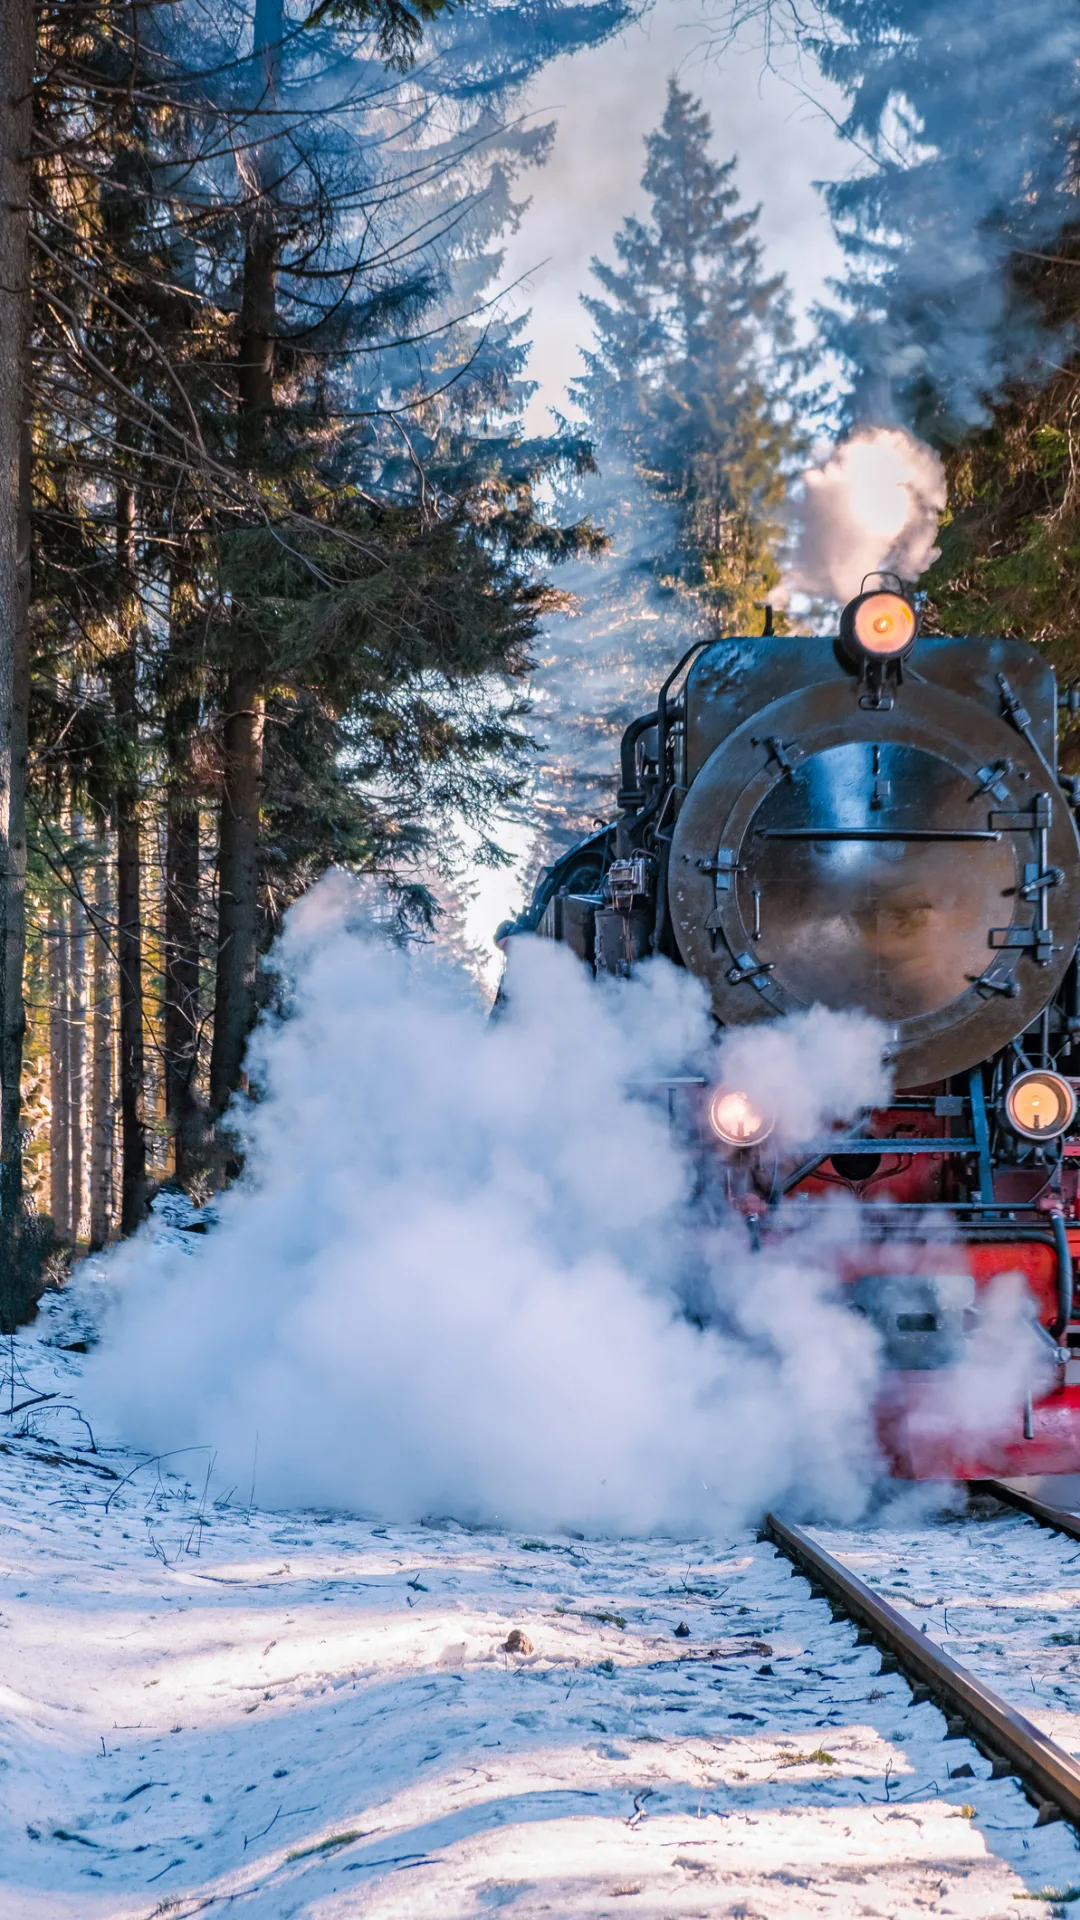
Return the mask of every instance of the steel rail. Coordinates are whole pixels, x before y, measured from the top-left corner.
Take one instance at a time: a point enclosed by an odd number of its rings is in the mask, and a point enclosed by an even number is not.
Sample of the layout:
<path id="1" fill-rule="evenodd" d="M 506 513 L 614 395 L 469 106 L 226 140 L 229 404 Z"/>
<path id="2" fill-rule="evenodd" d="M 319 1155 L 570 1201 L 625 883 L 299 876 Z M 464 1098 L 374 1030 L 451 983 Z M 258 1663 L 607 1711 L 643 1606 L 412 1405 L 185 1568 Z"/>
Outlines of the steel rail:
<path id="1" fill-rule="evenodd" d="M 992 1778 L 1016 1773 L 1039 1808 L 1039 1825 L 1061 1815 L 1080 1828 L 1080 1765 L 1014 1708 L 960 1665 L 799 1527 L 768 1513 L 763 1532 L 810 1582 L 813 1588 L 836 1602 L 889 1656 L 889 1663 L 915 1679 L 915 1699 L 933 1698 L 945 1711 L 948 1737 L 970 1736 L 992 1762 Z"/>
<path id="2" fill-rule="evenodd" d="M 1021 1511 L 1049 1530 L 1056 1531 L 1076 1540 L 1080 1540 L 1080 1515 L 1055 1507 L 1034 1496 L 1013 1488 L 1006 1483 L 991 1479 L 968 1483 L 971 1491 L 989 1494 L 996 1499 Z"/>

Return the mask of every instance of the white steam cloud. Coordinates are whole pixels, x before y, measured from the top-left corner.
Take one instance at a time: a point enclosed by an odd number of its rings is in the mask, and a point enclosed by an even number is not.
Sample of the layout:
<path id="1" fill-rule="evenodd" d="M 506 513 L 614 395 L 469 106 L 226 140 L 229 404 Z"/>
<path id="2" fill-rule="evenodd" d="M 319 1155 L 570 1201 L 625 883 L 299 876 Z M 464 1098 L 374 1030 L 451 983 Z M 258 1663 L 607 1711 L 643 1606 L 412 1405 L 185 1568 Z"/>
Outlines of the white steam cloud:
<path id="1" fill-rule="evenodd" d="M 1054 1369 L 1047 1339 L 1040 1338 L 1031 1295 L 1022 1272 L 1002 1272 L 979 1292 L 976 1325 L 963 1358 L 956 1367 L 927 1375 L 918 1406 L 912 1412 L 910 1425 L 916 1444 L 926 1446 L 943 1459 L 951 1452 L 959 1467 L 1003 1441 L 1019 1439 L 1024 1397 L 1048 1392 L 1054 1381 Z"/>
<path id="2" fill-rule="evenodd" d="M 883 1029 L 877 1021 L 861 1011 L 835 1012 L 818 1005 L 799 1018 L 734 1029 L 726 1035 L 720 1053 L 720 1075 L 726 1084 L 752 1092 L 754 1100 L 776 1119 L 773 1136 L 778 1145 L 796 1149 L 827 1133 L 834 1124 L 851 1120 L 861 1109 L 886 1104 L 891 1091 L 891 1076 L 883 1057 Z"/>
<path id="3" fill-rule="evenodd" d="M 703 989 L 665 961 L 647 964 L 637 979 L 600 988 L 553 942 L 514 941 L 507 1012 L 488 1024 L 460 980 L 427 955 L 407 956 L 373 937 L 354 885 L 334 875 L 291 912 L 280 956 L 295 985 L 290 1018 L 262 1025 L 254 1055 L 264 1097 L 244 1117 L 249 1173 L 220 1203 L 220 1225 L 188 1254 L 143 1232 L 104 1265 L 114 1304 L 86 1379 L 90 1413 L 108 1430 L 155 1452 L 207 1442 L 217 1450 L 217 1483 L 249 1485 L 257 1452 L 256 1497 L 263 1505 L 314 1504 L 407 1519 L 438 1513 L 522 1525 L 629 1531 L 730 1524 L 779 1499 L 849 1517 L 859 1510 L 876 1467 L 870 1429 L 877 1351 L 872 1329 L 832 1298 L 841 1208 L 814 1208 L 815 1223 L 775 1253 L 753 1254 L 742 1222 L 719 1228 L 689 1202 L 692 1166 L 671 1138 L 665 1107 L 627 1091 L 652 1077 L 717 1065 Z M 803 1022 L 735 1036 L 725 1059 L 782 1094 L 802 1129 L 879 1097 L 881 1062 L 871 1023 L 816 1011 Z M 681 1309 L 688 1298 L 705 1307 L 703 1331 Z"/>
<path id="4" fill-rule="evenodd" d="M 796 530 L 795 550 L 788 574 L 789 585 L 804 593 L 845 602 L 857 595 L 865 575 L 881 568 L 897 572 L 904 581 L 915 581 L 939 554 L 935 541 L 946 498 L 945 472 L 937 452 L 900 427 L 863 428 L 841 442 L 822 464 L 803 475 L 803 496 L 795 510 Z"/>

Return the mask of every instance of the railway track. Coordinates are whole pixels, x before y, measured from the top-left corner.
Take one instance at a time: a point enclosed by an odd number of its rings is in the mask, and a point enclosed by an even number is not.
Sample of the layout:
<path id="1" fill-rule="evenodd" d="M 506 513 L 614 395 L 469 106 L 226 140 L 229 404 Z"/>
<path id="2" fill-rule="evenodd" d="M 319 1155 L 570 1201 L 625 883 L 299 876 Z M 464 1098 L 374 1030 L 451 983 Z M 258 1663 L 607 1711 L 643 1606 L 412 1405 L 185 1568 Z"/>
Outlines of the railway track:
<path id="1" fill-rule="evenodd" d="M 968 1737 L 991 1764 L 991 1778 L 1015 1776 L 1038 1811 L 1038 1825 L 1065 1818 L 1080 1832 L 1080 1763 L 978 1677 L 951 1656 L 802 1528 L 769 1514 L 762 1532 L 809 1582 L 812 1594 L 829 1599 L 835 1611 L 855 1623 L 861 1641 L 874 1643 L 882 1650 L 882 1672 L 900 1672 L 911 1687 L 913 1702 L 932 1701 L 946 1716 L 947 1737 Z M 1080 1541 L 1080 1517 L 1000 1482 L 984 1481 L 974 1489 L 1026 1514 L 1046 1529 Z"/>

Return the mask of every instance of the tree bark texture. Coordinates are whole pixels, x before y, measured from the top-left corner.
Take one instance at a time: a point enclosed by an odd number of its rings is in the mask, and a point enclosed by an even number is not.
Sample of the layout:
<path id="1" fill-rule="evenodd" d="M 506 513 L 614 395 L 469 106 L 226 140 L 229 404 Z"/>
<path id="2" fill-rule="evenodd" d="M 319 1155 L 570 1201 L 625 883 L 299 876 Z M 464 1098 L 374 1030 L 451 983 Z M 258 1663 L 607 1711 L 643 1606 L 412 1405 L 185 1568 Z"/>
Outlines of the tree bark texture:
<path id="1" fill-rule="evenodd" d="M 164 1033 L 166 1117 L 175 1142 L 175 1176 L 184 1184 L 199 1167 L 199 1112 L 194 1089 L 199 1033 L 199 814 L 197 802 L 184 782 L 186 762 L 175 764 L 166 802 L 165 947 L 165 974 Z"/>
<path id="2" fill-rule="evenodd" d="M 255 210 L 245 251 L 238 365 L 239 441 L 241 460 L 250 470 L 257 468 L 265 444 L 273 400 L 273 370 L 276 297 L 276 240 L 273 217 L 264 195 Z"/>
<path id="3" fill-rule="evenodd" d="M 0 0 L 0 1327 L 13 1326 L 19 1286 L 12 1256 L 21 1201 L 21 1072 L 24 1029 L 23 970 L 25 939 L 25 792 L 29 674 L 29 575 L 30 571 L 28 365 L 30 323 L 29 178 L 35 11 L 31 0 Z"/>
<path id="4" fill-rule="evenodd" d="M 257 673 L 234 673 L 228 685 L 224 729 L 224 777 L 219 843 L 218 945 L 214 1030 L 210 1069 L 210 1101 L 213 1112 L 220 1117 L 232 1093 L 241 1085 L 244 1049 L 256 1016 L 258 968 L 258 861 L 265 705 Z"/>
<path id="5" fill-rule="evenodd" d="M 91 1066 L 90 1107 L 89 1237 L 91 1251 L 106 1245 L 112 1224 L 112 1152 L 114 1128 L 113 1087 L 113 967 L 108 945 L 112 918 L 110 894 L 107 838 L 101 830 L 95 850 L 93 890 Z"/>
<path id="6" fill-rule="evenodd" d="M 206 1165 L 208 1144 L 205 1115 L 196 1092 L 200 1030 L 200 809 L 193 750 L 202 715 L 197 676 L 192 666 L 186 629 L 197 604 L 188 554 L 174 555 L 170 585 L 169 691 L 163 716 L 162 741 L 166 760 L 163 1036 L 165 1119 L 174 1144 L 174 1176 L 185 1187 Z"/>
<path id="7" fill-rule="evenodd" d="M 63 902 L 58 900 L 54 926 L 48 936 L 48 963 L 50 1026 L 50 1210 L 56 1234 L 61 1241 L 70 1242 L 71 1234 L 69 1038 L 67 996 L 68 977 L 66 929 Z"/>
<path id="8" fill-rule="evenodd" d="M 73 894 L 67 902 L 69 973 L 68 1042 L 69 1074 L 71 1231 L 73 1244 L 78 1244 L 85 1227 L 85 1154 L 86 1120 L 85 1075 L 86 1043 L 86 919 L 81 899 Z M 83 885 L 84 871 L 81 865 L 75 870 L 79 888 Z M 77 830 L 76 839 L 83 837 Z"/>
<path id="9" fill-rule="evenodd" d="M 262 786 L 265 673 L 246 665 L 233 670 L 226 689 L 219 850 L 219 910 L 214 1029 L 210 1073 L 210 1105 L 218 1117 L 241 1082 L 244 1051 L 257 1009 L 259 818 Z M 276 198 L 280 168 L 272 112 L 277 100 L 283 23 L 283 0 L 256 0 L 252 50 L 253 106 L 267 113 L 271 138 L 260 141 L 254 155 L 256 189 L 249 214 L 245 252 L 237 375 L 239 456 L 254 480 L 265 455 L 274 399 L 277 269 Z"/>
<path id="10" fill-rule="evenodd" d="M 146 1202 L 146 1133 L 144 1107 L 144 1070 L 141 866 L 138 759 L 139 727 L 137 672 L 137 608 L 135 598 L 135 499 L 133 489 L 125 484 L 117 488 L 117 562 L 130 584 L 123 611 L 124 645 L 111 662 L 114 708 L 125 751 L 125 764 L 116 792 L 117 842 L 117 961 L 119 998 L 120 1107 L 121 1121 L 121 1231 L 125 1236 L 135 1231 L 143 1216 Z"/>
<path id="11" fill-rule="evenodd" d="M 253 151 L 254 190 L 247 218 L 238 354 L 239 448 L 242 463 L 251 470 L 257 469 L 264 451 L 274 398 L 274 361 L 276 328 L 277 240 L 275 206 L 280 171 L 279 142 L 274 139 L 273 111 L 277 103 L 283 30 L 283 0 L 256 0 L 253 25 L 252 76 L 252 105 L 256 113 L 264 113 L 271 138 L 260 140 Z"/>

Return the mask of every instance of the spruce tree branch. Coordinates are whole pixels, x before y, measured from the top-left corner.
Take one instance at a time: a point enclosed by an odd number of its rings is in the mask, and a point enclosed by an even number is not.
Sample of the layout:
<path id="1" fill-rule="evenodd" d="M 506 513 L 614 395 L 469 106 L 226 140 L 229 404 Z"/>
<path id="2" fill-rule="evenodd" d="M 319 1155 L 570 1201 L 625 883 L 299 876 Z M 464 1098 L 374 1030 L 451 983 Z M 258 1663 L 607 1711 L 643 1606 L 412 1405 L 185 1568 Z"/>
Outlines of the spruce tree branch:
<path id="1" fill-rule="evenodd" d="M 191 424 L 193 440 L 201 460 L 205 462 L 206 452 L 197 415 L 189 397 L 173 366 L 148 330 L 99 287 L 87 279 L 69 262 L 65 262 L 31 229 L 31 243 L 61 271 L 80 285 L 97 301 L 119 317 L 142 340 L 177 392 Z"/>
<path id="2" fill-rule="evenodd" d="M 187 471 L 192 475 L 210 475 L 218 480 L 231 503 L 248 506 L 283 549 L 309 569 L 326 588 L 333 583 L 313 562 L 310 555 L 284 539 L 280 530 L 283 523 L 307 532 L 316 532 L 322 537 L 329 535 L 365 554 L 376 566 L 385 566 L 385 560 L 373 549 L 342 530 L 332 528 L 290 508 L 283 508 L 280 522 L 273 519 L 259 490 L 189 441 L 179 427 L 110 369 L 79 336 L 79 319 L 51 290 L 45 297 L 52 310 L 66 319 L 61 327 L 75 356 L 87 362 L 110 390 L 149 419 L 184 449 L 188 456 Z"/>

